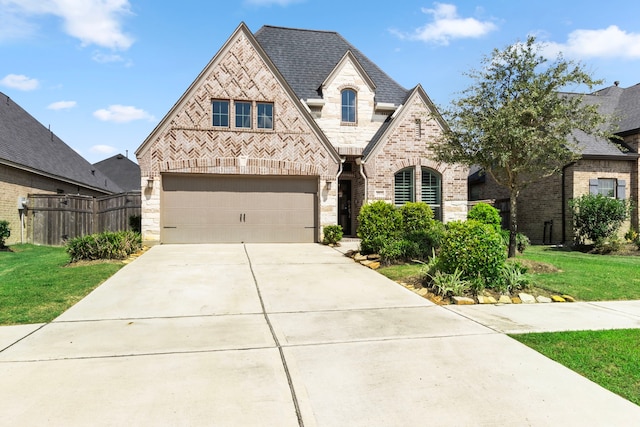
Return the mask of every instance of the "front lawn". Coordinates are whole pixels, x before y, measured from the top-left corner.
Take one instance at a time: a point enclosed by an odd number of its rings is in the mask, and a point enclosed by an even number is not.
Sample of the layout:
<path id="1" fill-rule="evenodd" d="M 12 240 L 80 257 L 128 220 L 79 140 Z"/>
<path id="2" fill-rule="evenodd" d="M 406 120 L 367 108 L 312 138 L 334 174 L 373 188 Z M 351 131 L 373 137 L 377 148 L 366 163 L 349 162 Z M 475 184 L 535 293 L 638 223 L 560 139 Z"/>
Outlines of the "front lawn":
<path id="1" fill-rule="evenodd" d="M 551 264 L 561 270 L 560 272 L 535 274 L 534 279 L 535 285 L 548 290 L 554 293 L 571 295 L 580 300 L 587 301 L 620 300 L 629 300 L 640 299 L 640 256 L 593 255 L 575 251 L 569 251 L 559 248 L 540 246 L 531 246 L 518 258 L 522 259 Z"/>
<path id="2" fill-rule="evenodd" d="M 50 322 L 89 293 L 123 266 L 123 262 L 96 262 L 67 266 L 69 257 L 64 248 L 28 245 L 14 245 L 10 252 L 0 251 L 0 325 L 39 323 Z"/>
<path id="3" fill-rule="evenodd" d="M 640 406 L 640 338 L 640 329 L 627 329 L 625 330 L 586 331 L 549 333 L 539 333 L 515 335 L 510 336 L 550 358 L 571 369 L 594 382 Z"/>

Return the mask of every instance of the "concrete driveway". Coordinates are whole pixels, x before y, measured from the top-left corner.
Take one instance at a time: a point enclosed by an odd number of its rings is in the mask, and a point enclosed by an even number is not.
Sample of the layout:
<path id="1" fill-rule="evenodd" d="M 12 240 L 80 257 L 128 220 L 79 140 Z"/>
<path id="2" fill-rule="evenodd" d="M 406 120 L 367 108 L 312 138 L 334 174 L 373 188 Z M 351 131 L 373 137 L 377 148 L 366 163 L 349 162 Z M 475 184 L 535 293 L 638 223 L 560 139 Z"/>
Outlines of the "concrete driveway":
<path id="1" fill-rule="evenodd" d="M 247 245 L 157 246 L 126 267 L 51 324 L 16 327 L 0 334 L 0 412 L 3 424 L 15 426 L 53 425 L 66 426 L 132 425 L 211 426 L 395 426 L 444 425 L 468 426 L 639 425 L 640 408 L 505 336 L 455 312 L 437 306 L 342 256 L 338 251 L 319 245 Z"/>

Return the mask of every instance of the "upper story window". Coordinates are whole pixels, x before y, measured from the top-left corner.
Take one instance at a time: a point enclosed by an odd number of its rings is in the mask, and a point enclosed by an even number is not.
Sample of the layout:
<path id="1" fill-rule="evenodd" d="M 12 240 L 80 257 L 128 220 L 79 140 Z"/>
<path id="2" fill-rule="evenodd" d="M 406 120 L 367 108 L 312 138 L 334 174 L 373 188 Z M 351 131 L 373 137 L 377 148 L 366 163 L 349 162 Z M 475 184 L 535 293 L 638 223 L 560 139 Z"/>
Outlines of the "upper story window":
<path id="1" fill-rule="evenodd" d="M 351 89 L 344 89 L 341 93 L 342 100 L 341 104 L 341 117 L 343 123 L 356 123 L 356 92 Z"/>
<path id="2" fill-rule="evenodd" d="M 252 104 L 249 102 L 235 102 L 235 128 L 252 128 L 252 121 L 251 110 Z"/>
<path id="3" fill-rule="evenodd" d="M 217 100 L 212 101 L 213 113 L 213 127 L 229 127 L 229 101 Z"/>
<path id="4" fill-rule="evenodd" d="M 262 129 L 273 129 L 273 103 L 257 103 L 257 128 Z"/>

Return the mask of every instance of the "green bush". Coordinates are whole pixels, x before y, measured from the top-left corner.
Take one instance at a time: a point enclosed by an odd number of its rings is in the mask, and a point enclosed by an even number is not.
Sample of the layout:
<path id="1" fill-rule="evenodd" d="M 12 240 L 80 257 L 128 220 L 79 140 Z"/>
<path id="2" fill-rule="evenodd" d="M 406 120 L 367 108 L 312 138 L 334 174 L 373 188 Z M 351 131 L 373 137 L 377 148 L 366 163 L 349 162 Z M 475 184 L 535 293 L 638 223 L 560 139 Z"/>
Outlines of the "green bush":
<path id="1" fill-rule="evenodd" d="M 0 223 L 0 248 L 5 248 L 6 238 L 7 240 L 10 236 L 10 229 L 9 222 L 5 220 L 1 220 Z"/>
<path id="2" fill-rule="evenodd" d="M 587 239 L 593 243 L 604 240 L 616 233 L 624 221 L 629 217 L 630 211 L 630 204 L 625 200 L 620 200 L 600 195 L 593 195 L 589 194 L 570 200 L 569 205 L 572 211 L 576 244 L 584 244 Z"/>
<path id="3" fill-rule="evenodd" d="M 506 249 L 501 236 L 492 225 L 485 224 L 475 220 L 455 221 L 447 224 L 445 234 L 439 251 L 440 267 L 446 273 L 454 273 L 458 268 L 461 272 L 464 279 L 475 281 L 474 289 L 479 290 L 483 285 L 491 288 L 500 286 L 501 272 L 507 257 Z"/>
<path id="4" fill-rule="evenodd" d="M 357 235 L 361 240 L 360 246 L 361 252 L 365 254 L 378 253 L 382 254 L 382 249 L 386 246 L 394 246 L 396 241 L 401 240 L 402 222 L 402 217 L 399 211 L 393 205 L 383 201 L 376 201 L 371 203 L 366 204 L 362 207 L 358 216 L 359 226 L 357 231 Z"/>
<path id="5" fill-rule="evenodd" d="M 66 245 L 66 250 L 71 258 L 71 262 L 82 260 L 115 259 L 124 259 L 141 248 L 142 244 L 140 234 L 130 231 L 122 231 L 120 232 L 106 232 L 78 237 L 68 241 Z"/>
<path id="6" fill-rule="evenodd" d="M 516 262 L 508 262 L 503 266 L 502 273 L 503 280 L 501 283 L 501 288 L 496 290 L 503 292 L 510 292 L 514 290 L 525 289 L 530 285 L 530 279 L 527 273 L 527 269 Z"/>
<path id="7" fill-rule="evenodd" d="M 453 273 L 445 273 L 441 271 L 436 271 L 434 275 L 431 278 L 431 285 L 435 293 L 444 297 L 451 295 L 454 296 L 462 296 L 471 286 L 471 282 L 468 280 L 463 278 L 463 272 L 457 268 Z"/>
<path id="8" fill-rule="evenodd" d="M 497 231 L 501 230 L 501 225 L 502 221 L 499 210 L 493 207 L 486 203 L 478 203 L 469 211 L 467 215 L 467 219 L 471 220 L 475 220 L 485 224 L 493 226 Z"/>
<path id="9" fill-rule="evenodd" d="M 323 244 L 337 244 L 343 237 L 343 230 L 341 225 L 328 225 L 323 228 Z"/>
<path id="10" fill-rule="evenodd" d="M 434 215 L 432 210 L 429 205 L 423 202 L 408 202 L 398 208 L 402 218 L 402 229 L 405 235 L 409 235 L 416 232 L 423 232 L 429 228 L 433 222 Z"/>

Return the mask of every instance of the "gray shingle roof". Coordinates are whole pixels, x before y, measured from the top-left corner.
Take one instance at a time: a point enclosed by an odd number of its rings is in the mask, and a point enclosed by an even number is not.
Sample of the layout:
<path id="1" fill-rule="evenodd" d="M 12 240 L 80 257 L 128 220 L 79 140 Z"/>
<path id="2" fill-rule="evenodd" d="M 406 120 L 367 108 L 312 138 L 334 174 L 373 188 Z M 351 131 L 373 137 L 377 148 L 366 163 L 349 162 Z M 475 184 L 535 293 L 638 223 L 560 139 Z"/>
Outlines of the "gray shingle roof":
<path id="1" fill-rule="evenodd" d="M 0 92 L 0 161 L 20 167 L 78 185 L 107 193 L 116 193 L 122 191 L 119 187 L 75 151 L 2 92 Z"/>
<path id="2" fill-rule="evenodd" d="M 118 154 L 109 158 L 93 164 L 94 167 L 99 170 L 113 181 L 124 191 L 141 191 L 141 171 L 139 165 L 129 159 L 122 154 Z"/>
<path id="3" fill-rule="evenodd" d="M 362 53 L 336 32 L 286 28 L 270 26 L 264 26 L 255 33 L 255 37 L 277 68 L 300 99 L 318 99 L 322 97 L 319 91 L 322 84 L 347 51 L 352 52 L 376 86 L 376 102 L 399 104 L 406 98 L 408 91 L 392 79 Z"/>

